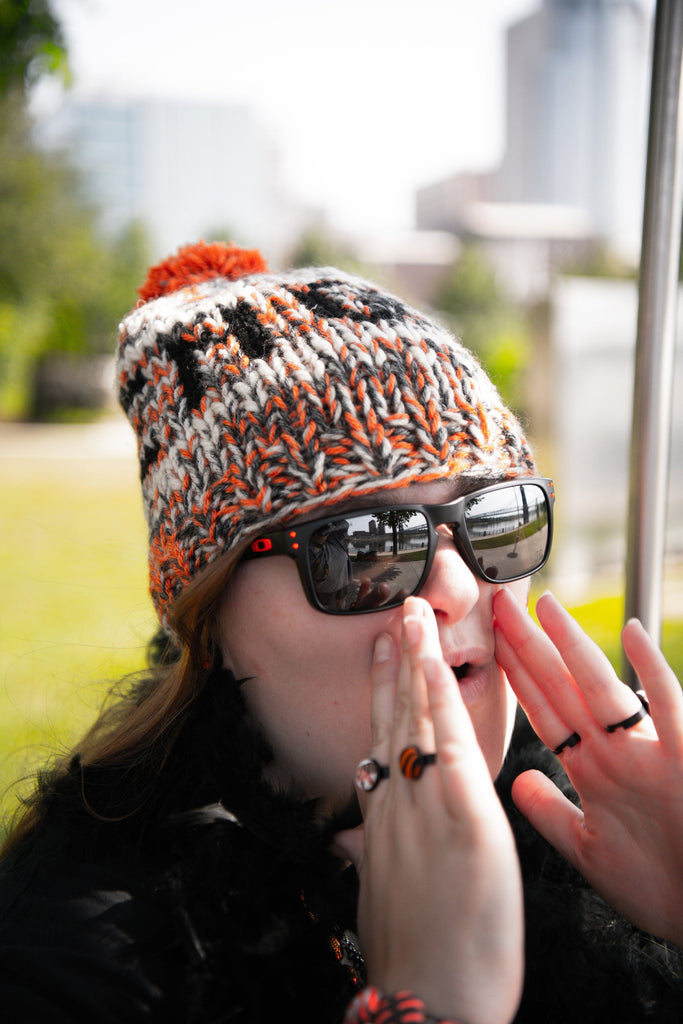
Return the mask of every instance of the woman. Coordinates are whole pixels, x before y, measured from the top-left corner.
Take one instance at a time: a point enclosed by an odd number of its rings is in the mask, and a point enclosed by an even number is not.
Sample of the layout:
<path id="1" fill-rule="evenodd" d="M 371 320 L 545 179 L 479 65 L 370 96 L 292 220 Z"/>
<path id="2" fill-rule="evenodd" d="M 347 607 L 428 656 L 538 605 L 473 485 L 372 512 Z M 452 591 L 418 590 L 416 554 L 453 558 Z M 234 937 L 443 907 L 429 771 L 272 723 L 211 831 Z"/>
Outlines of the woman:
<path id="1" fill-rule="evenodd" d="M 680 953 L 660 940 L 681 943 L 681 809 L 673 796 L 682 773 L 683 700 L 647 640 L 630 627 L 627 645 L 652 704 L 653 718 L 547 598 L 541 605 L 546 637 L 525 616 L 529 578 L 549 557 L 554 490 L 537 472 L 523 433 L 474 358 L 437 325 L 366 282 L 320 268 L 270 276 L 257 253 L 200 243 L 153 269 L 122 329 L 118 361 L 120 400 L 136 432 L 150 544 L 150 589 L 167 642 L 156 648 L 161 664 L 99 721 L 68 763 L 43 780 L 34 803 L 9 840 L 0 892 L 0 997 L 18 1020 L 383 1021 L 459 1020 L 467 1024 L 526 1021 L 679 1019 L 683 980 Z M 511 776 L 532 763 L 543 768 L 572 796 L 557 757 L 579 786 L 582 811 L 528 774 L 515 783 L 516 798 L 530 818 L 614 905 L 614 911 L 509 807 L 517 843 L 491 780 L 495 779 L 505 802 Z M 507 758 L 516 705 L 500 661 L 550 752 L 521 733 Z M 635 755 L 646 776 L 631 788 L 630 758 Z M 526 910 L 526 978 L 524 982 L 523 902 Z"/>

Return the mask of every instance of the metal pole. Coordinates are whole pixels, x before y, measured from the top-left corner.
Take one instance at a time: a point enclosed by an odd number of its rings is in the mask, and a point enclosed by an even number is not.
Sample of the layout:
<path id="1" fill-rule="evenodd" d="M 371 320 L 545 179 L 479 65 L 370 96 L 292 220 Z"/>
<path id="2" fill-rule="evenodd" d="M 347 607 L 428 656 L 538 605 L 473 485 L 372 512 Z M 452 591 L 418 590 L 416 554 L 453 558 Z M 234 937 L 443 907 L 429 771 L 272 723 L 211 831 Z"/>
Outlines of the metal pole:
<path id="1" fill-rule="evenodd" d="M 681 65 L 683 50 L 683 0 L 658 0 L 656 5 L 640 277 L 631 450 L 625 618 L 636 616 L 659 644 L 661 640 L 661 610 L 668 478 L 682 204 L 681 185 L 682 142 Z M 633 686 L 637 682 L 628 664 L 624 664 L 624 679 Z"/>

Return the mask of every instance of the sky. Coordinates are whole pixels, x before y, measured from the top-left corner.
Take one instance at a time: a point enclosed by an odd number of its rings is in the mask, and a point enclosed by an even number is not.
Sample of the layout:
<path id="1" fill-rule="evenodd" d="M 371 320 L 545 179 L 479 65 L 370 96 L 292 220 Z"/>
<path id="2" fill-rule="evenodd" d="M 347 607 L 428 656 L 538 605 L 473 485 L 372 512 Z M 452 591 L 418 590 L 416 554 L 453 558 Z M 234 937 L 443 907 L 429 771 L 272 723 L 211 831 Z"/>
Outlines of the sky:
<path id="1" fill-rule="evenodd" d="M 505 28 L 540 7 L 541 0 L 184 0 L 52 0 L 66 36 L 75 91 L 97 97 L 178 97 L 249 105 L 272 133 L 278 149 L 283 187 L 294 198 L 324 208 L 331 225 L 348 229 L 399 229 L 412 227 L 415 190 L 460 170 L 486 170 L 498 165 L 504 150 Z"/>

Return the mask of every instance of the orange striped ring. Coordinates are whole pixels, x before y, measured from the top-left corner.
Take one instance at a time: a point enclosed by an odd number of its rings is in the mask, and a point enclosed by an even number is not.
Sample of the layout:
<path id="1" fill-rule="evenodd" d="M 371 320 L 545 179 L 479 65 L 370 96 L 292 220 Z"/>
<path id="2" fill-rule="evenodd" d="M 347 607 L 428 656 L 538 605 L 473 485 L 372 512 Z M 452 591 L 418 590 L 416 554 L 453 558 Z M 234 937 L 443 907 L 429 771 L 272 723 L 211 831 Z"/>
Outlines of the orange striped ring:
<path id="1" fill-rule="evenodd" d="M 399 762 L 399 766 L 402 773 L 406 778 L 413 780 L 419 779 L 425 766 L 436 763 L 436 753 L 423 754 L 416 745 L 411 745 L 403 750 L 400 755 Z"/>

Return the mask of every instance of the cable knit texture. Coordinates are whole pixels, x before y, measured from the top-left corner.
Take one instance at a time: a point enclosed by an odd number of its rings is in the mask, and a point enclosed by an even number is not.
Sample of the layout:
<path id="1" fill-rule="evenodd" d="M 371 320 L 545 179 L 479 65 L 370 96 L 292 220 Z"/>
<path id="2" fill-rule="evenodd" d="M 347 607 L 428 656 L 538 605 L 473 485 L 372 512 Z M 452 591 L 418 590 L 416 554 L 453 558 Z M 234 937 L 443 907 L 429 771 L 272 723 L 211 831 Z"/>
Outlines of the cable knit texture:
<path id="1" fill-rule="evenodd" d="M 215 244 L 190 247 L 151 271 L 141 293 L 144 300 L 122 323 L 118 360 L 119 397 L 137 436 L 144 504 L 149 528 L 151 593 L 163 625 L 179 590 L 223 551 L 296 513 L 306 513 L 351 496 L 475 471 L 507 476 L 534 472 L 532 456 L 522 430 L 473 355 L 460 345 L 445 329 L 368 282 L 333 269 L 309 268 L 276 275 L 262 272 L 259 254 Z"/>

